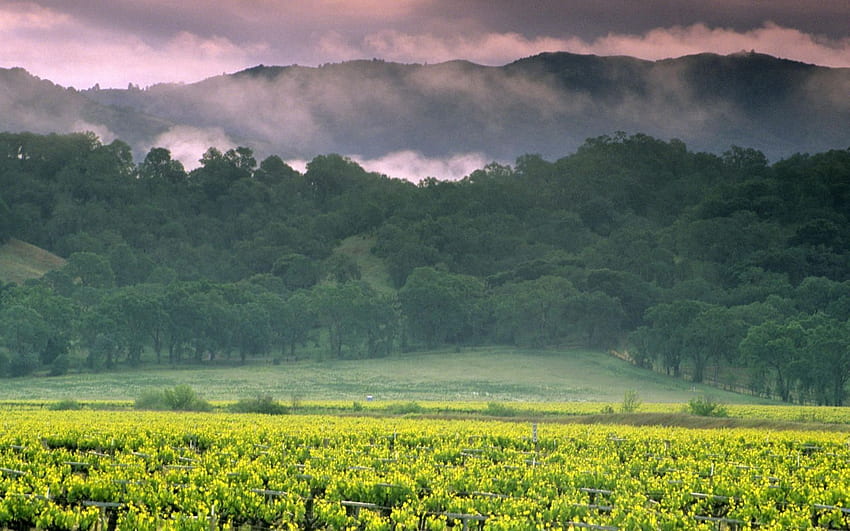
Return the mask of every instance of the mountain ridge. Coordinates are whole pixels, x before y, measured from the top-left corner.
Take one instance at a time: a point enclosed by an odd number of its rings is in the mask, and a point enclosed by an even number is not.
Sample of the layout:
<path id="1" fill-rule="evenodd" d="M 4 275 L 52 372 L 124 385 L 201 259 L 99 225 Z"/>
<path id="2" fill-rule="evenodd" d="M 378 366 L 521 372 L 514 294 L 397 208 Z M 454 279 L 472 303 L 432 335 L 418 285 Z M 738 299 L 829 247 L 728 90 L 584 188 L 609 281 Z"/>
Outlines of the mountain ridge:
<path id="1" fill-rule="evenodd" d="M 87 127 L 107 140 L 117 137 L 131 144 L 138 158 L 155 145 L 173 149 L 189 144 L 197 146 L 214 141 L 252 147 L 257 153 L 304 159 L 331 152 L 375 158 L 409 149 L 437 159 L 461 153 L 482 153 L 492 160 L 509 161 L 529 152 L 552 158 L 574 150 L 588 138 L 620 131 L 643 132 L 660 138 L 677 138 L 696 150 L 720 153 L 735 144 L 760 150 L 773 160 L 802 152 L 814 152 L 850 146 L 850 108 L 845 95 L 850 92 L 850 69 L 823 67 L 751 52 L 723 55 L 704 53 L 654 61 L 625 56 L 603 56 L 548 52 L 493 67 L 460 60 L 433 64 L 405 64 L 372 59 L 313 66 L 257 66 L 187 84 L 157 84 L 147 88 L 69 90 L 39 79 L 8 81 L 10 70 L 0 71 L 0 110 L 6 111 L 0 121 L 0 130 L 23 130 L 31 124 L 35 132 L 63 132 Z"/>

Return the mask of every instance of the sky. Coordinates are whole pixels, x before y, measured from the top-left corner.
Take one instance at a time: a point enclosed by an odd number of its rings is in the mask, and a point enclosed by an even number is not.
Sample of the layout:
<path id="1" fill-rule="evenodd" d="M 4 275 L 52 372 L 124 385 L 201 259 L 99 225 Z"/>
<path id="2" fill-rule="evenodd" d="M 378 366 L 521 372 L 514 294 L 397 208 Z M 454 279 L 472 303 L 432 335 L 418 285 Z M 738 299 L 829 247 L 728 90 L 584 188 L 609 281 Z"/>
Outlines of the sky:
<path id="1" fill-rule="evenodd" d="M 376 58 L 407 63 L 431 63 L 460 59 L 497 66 L 548 50 L 601 55 L 627 55 L 653 60 L 704 52 L 727 54 L 747 50 L 825 66 L 850 67 L 850 0 L 525 0 L 243 0 L 0 0 L 0 68 L 23 67 L 33 74 L 64 86 L 86 89 L 98 83 L 102 88 L 126 88 L 130 83 L 144 87 L 163 82 L 191 82 L 261 64 L 314 66 L 353 59 Z"/>

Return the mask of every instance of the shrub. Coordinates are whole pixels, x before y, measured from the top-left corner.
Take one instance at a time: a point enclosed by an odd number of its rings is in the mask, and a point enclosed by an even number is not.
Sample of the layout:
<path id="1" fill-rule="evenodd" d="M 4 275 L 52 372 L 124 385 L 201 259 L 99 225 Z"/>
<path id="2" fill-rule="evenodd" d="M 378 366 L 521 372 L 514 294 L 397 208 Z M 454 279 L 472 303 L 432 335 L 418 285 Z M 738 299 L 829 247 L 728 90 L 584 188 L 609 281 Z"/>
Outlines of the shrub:
<path id="1" fill-rule="evenodd" d="M 728 416 L 728 412 L 725 406 L 717 402 L 710 397 L 705 396 L 691 399 L 688 403 L 686 411 L 691 414 L 699 416 L 716 417 L 724 417 Z"/>
<path id="2" fill-rule="evenodd" d="M 518 412 L 516 409 L 501 403 L 495 402 L 488 402 L 487 406 L 482 412 L 482 414 L 490 416 L 503 417 L 507 417 L 516 416 Z"/>
<path id="3" fill-rule="evenodd" d="M 197 393 L 188 385 L 182 384 L 170 389 L 165 389 L 163 392 L 165 403 L 168 409 L 179 411 L 209 411 L 212 407 L 208 402 L 199 397 Z"/>
<path id="4" fill-rule="evenodd" d="M 299 393 L 293 393 L 290 398 L 291 409 L 294 410 L 301 408 L 303 396 Z"/>
<path id="5" fill-rule="evenodd" d="M 208 411 L 212 409 L 212 405 L 198 396 L 197 394 L 190 386 L 183 384 L 170 389 L 145 391 L 139 398 L 137 398 L 134 405 L 136 409 L 162 410 L 185 411 Z"/>
<path id="6" fill-rule="evenodd" d="M 150 410 L 163 410 L 168 409 L 165 403 L 164 394 L 162 390 L 146 390 L 135 400 L 134 405 L 135 409 Z"/>
<path id="7" fill-rule="evenodd" d="M 632 413 L 636 411 L 640 407 L 641 403 L 638 394 L 635 390 L 627 390 L 624 394 L 623 401 L 620 408 L 622 413 Z"/>
<path id="8" fill-rule="evenodd" d="M 54 410 L 78 410 L 82 409 L 82 404 L 75 400 L 71 399 L 65 399 L 58 402 L 49 405 L 47 409 Z"/>
<path id="9" fill-rule="evenodd" d="M 425 410 L 421 405 L 414 401 L 398 404 L 394 404 L 388 407 L 388 408 L 391 413 L 400 415 L 407 414 L 421 413 Z"/>
<path id="10" fill-rule="evenodd" d="M 288 409 L 284 405 L 279 402 L 274 400 L 271 396 L 265 395 L 256 398 L 248 399 L 241 399 L 230 407 L 231 411 L 239 413 L 252 413 L 274 415 L 280 415 L 288 413 Z"/>

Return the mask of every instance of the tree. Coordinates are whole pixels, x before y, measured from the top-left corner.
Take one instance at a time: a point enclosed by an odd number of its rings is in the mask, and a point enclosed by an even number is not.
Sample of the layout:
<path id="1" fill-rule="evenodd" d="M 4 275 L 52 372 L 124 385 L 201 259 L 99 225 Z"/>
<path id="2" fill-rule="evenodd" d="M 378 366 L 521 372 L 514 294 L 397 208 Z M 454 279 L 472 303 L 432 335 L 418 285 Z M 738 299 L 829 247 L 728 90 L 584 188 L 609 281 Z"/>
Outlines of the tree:
<path id="1" fill-rule="evenodd" d="M 141 181 L 145 183 L 150 191 L 161 190 L 165 188 L 169 185 L 176 185 L 186 183 L 187 175 L 181 162 L 171 158 L 171 153 L 168 149 L 160 147 L 154 147 L 149 151 L 144 160 L 138 167 L 138 174 Z"/>
<path id="2" fill-rule="evenodd" d="M 600 291 L 618 300 L 624 313 L 623 323 L 627 328 L 632 329 L 643 324 L 643 317 L 647 308 L 658 302 L 660 295 L 659 289 L 655 285 L 645 281 L 635 274 L 625 271 L 619 271 L 608 269 L 596 269 L 588 271 L 585 283 L 588 291 Z"/>
<path id="3" fill-rule="evenodd" d="M 400 327 L 400 312 L 394 296 L 378 294 L 372 291 L 370 296 L 362 300 L 362 305 L 360 309 L 361 321 L 365 333 L 366 351 L 370 357 L 381 357 L 388 356 L 391 352 Z"/>
<path id="4" fill-rule="evenodd" d="M 429 348 L 447 341 L 461 343 L 471 332 L 472 322 L 478 300 L 484 296 L 484 284 L 474 277 L 449 273 L 429 267 L 419 267 L 412 272 L 398 294 L 402 312 L 406 319 L 409 328 L 415 337 L 424 341 Z"/>
<path id="5" fill-rule="evenodd" d="M 305 342 L 310 331 L 316 323 L 316 316 L 314 312 L 314 307 L 307 291 L 298 291 L 282 302 L 273 312 L 272 316 L 274 329 L 278 330 L 278 336 L 280 340 L 282 353 L 288 348 L 290 357 L 294 357 L 296 346 Z"/>
<path id="6" fill-rule="evenodd" d="M 287 164 L 278 155 L 272 155 L 263 160 L 260 164 L 259 168 L 255 171 L 254 176 L 257 180 L 265 184 L 272 186 L 294 181 L 301 176 L 297 171 Z"/>
<path id="7" fill-rule="evenodd" d="M 358 182 L 362 181 L 366 176 L 365 170 L 351 159 L 335 154 L 319 155 L 309 162 L 308 162 L 304 178 L 320 205 L 325 206 L 331 198 L 340 194 Z"/>
<path id="8" fill-rule="evenodd" d="M 618 344 L 623 333 L 622 325 L 625 320 L 625 313 L 619 300 L 601 291 L 582 292 L 568 300 L 568 318 L 574 331 L 586 346 L 594 348 L 610 348 Z"/>
<path id="9" fill-rule="evenodd" d="M 693 363 L 692 381 L 697 382 L 703 382 L 705 375 L 705 370 L 708 363 L 712 361 L 719 365 L 721 359 L 732 360 L 746 331 L 744 324 L 735 314 L 725 307 L 713 305 L 705 305 L 693 318 L 688 324 L 685 332 L 687 348 L 687 352 Z"/>
<path id="10" fill-rule="evenodd" d="M 24 376 L 35 370 L 39 364 L 39 355 L 47 346 L 50 334 L 49 327 L 42 317 L 33 309 L 18 305 L 4 306 L 0 312 L 0 341 L 10 352 L 9 371 L 11 376 Z"/>
<path id="11" fill-rule="evenodd" d="M 819 312 L 803 320 L 802 324 L 805 330 L 805 347 L 806 361 L 804 366 L 800 368 L 805 375 L 810 388 L 814 391 L 816 400 L 820 403 L 836 406 L 843 406 L 845 402 L 846 385 L 850 376 L 850 321 L 841 322 Z"/>
<path id="12" fill-rule="evenodd" d="M 349 282 L 342 284 L 320 284 L 314 287 L 310 292 L 311 305 L 315 314 L 327 331 L 330 350 L 333 357 L 342 358 L 344 346 L 354 347 L 367 336 L 369 325 L 373 324 L 370 315 L 376 294 L 366 284 L 359 282 Z"/>
<path id="13" fill-rule="evenodd" d="M 640 336 L 643 347 L 653 354 L 662 364 L 667 373 L 679 376 L 682 360 L 688 351 L 689 331 L 688 327 L 696 315 L 707 307 L 706 303 L 690 300 L 679 300 L 672 303 L 663 303 L 652 306 L 646 312 L 645 319 L 649 324 L 646 328 L 642 328 Z"/>
<path id="14" fill-rule="evenodd" d="M 162 331 L 164 326 L 165 316 L 162 299 L 149 286 L 130 286 L 118 290 L 111 294 L 104 302 L 102 310 L 110 315 L 116 327 L 115 332 L 123 336 L 128 352 L 128 359 L 131 364 L 138 364 L 141 360 L 141 355 L 148 338 L 152 341 L 157 357 L 157 362 L 161 362 L 161 353 Z"/>
<path id="15" fill-rule="evenodd" d="M 108 259 L 98 254 L 90 252 L 76 252 L 71 255 L 68 260 L 66 265 L 69 275 L 84 286 L 96 288 L 108 288 L 113 287 L 115 280 L 115 276 Z"/>
<path id="16" fill-rule="evenodd" d="M 241 363 L 245 362 L 248 355 L 264 355 L 270 351 L 272 343 L 272 317 L 266 304 L 258 301 L 254 301 L 243 304 L 237 305 L 232 309 L 236 319 L 235 338 L 235 344 L 239 350 Z"/>
<path id="17" fill-rule="evenodd" d="M 744 360 L 758 368 L 772 371 L 775 379 L 775 389 L 781 400 L 787 402 L 791 400 L 791 381 L 790 377 L 794 367 L 800 360 L 805 339 L 802 327 L 796 322 L 781 322 L 773 320 L 769 320 L 756 326 L 750 327 L 740 344 L 739 350 Z"/>
<path id="18" fill-rule="evenodd" d="M 297 253 L 289 253 L 278 258 L 273 265 L 271 273 L 281 278 L 288 289 L 293 290 L 308 288 L 316 284 L 319 278 L 319 269 L 318 264 L 305 255 Z"/>
<path id="19" fill-rule="evenodd" d="M 569 299 L 579 294 L 573 284 L 565 278 L 553 276 L 544 276 L 537 279 L 505 284 L 495 290 L 492 300 L 496 322 L 496 332 L 499 339 L 506 340 L 522 345 L 540 346 L 557 344 L 566 334 L 568 323 L 567 316 Z"/>
<path id="20" fill-rule="evenodd" d="M 208 200 L 214 201 L 228 193 L 232 185 L 241 179 L 248 179 L 252 177 L 256 162 L 250 149 L 241 147 L 223 153 L 217 149 L 211 147 L 205 152 L 200 161 L 202 166 L 190 173 L 190 183 L 200 188 Z"/>
<path id="21" fill-rule="evenodd" d="M 732 145 L 729 150 L 723 153 L 722 159 L 725 166 L 734 173 L 735 176 L 741 179 L 759 176 L 764 176 L 768 170 L 768 161 L 766 156 L 761 152 L 752 148 L 743 148 L 739 146 Z"/>
<path id="22" fill-rule="evenodd" d="M 13 235 L 15 227 L 12 211 L 4 201 L 2 197 L 0 197 L 0 244 L 7 242 Z"/>
<path id="23" fill-rule="evenodd" d="M 72 300 L 58 294 L 46 285 L 40 283 L 11 289 L 6 295 L 6 305 L 18 305 L 35 311 L 46 327 L 47 337 L 46 343 L 38 353 L 41 363 L 45 365 L 51 365 L 57 357 L 68 353 L 73 339 L 73 321 L 78 312 Z"/>
<path id="24" fill-rule="evenodd" d="M 162 307 L 164 316 L 163 329 L 164 342 L 168 349 L 168 359 L 171 364 L 181 361 L 183 351 L 193 333 L 193 326 L 195 322 L 195 308 L 191 305 L 190 298 L 196 287 L 193 283 L 173 282 L 167 285 L 163 294 Z"/>

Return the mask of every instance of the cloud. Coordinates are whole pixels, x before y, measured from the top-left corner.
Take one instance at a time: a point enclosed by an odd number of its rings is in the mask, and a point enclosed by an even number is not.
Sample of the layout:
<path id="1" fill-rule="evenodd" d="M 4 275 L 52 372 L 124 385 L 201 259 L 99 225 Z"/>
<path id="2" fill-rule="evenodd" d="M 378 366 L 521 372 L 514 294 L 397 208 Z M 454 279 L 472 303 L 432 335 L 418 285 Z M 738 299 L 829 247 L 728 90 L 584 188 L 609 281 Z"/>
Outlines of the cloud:
<path id="1" fill-rule="evenodd" d="M 4 5 L 0 5 L 0 32 L 13 31 L 51 30 L 56 27 L 67 23 L 70 17 L 66 15 L 30 2 L 14 2 Z"/>
<path id="2" fill-rule="evenodd" d="M 157 147 L 164 147 L 170 151 L 173 159 L 180 161 L 187 170 L 191 170 L 200 166 L 200 158 L 211 146 L 223 151 L 236 147 L 236 143 L 228 137 L 221 128 L 200 128 L 185 126 L 175 126 L 157 137 L 148 148 Z"/>
<path id="3" fill-rule="evenodd" d="M 463 2 L 443 2 L 435 0 L 317 0 L 313 3 L 294 0 L 222 0 L 212 9 L 202 0 L 113 0 L 109 2 L 52 0 L 0 1 L 0 66 L 21 66 L 39 76 L 69 87 L 86 88 L 98 83 L 103 87 L 125 87 L 130 83 L 145 86 L 161 82 L 190 82 L 260 64 L 316 64 L 373 57 L 406 63 L 431 63 L 462 59 L 488 65 L 499 65 L 545 51 L 630 55 L 646 59 L 658 59 L 708 51 L 725 54 L 752 49 L 764 53 L 821 65 L 850 67 L 850 39 L 839 15 L 846 12 L 846 0 L 819 0 L 815 6 L 800 7 L 800 1 L 776 0 L 754 8 L 742 0 L 720 0 L 708 3 L 691 0 L 650 0 L 624 10 L 621 0 L 541 2 L 535 11 L 509 0 L 467 0 Z"/>
<path id="4" fill-rule="evenodd" d="M 320 42 L 321 50 L 337 60 L 342 60 L 366 57 L 376 57 L 402 62 L 432 63 L 461 58 L 487 65 L 501 65 L 523 57 L 549 51 L 568 51 L 576 53 L 603 55 L 627 55 L 650 60 L 664 59 L 705 52 L 728 54 L 744 50 L 752 50 L 771 55 L 830 67 L 850 67 L 850 38 L 827 38 L 768 22 L 758 28 L 742 31 L 725 28 L 711 28 L 703 24 L 654 29 L 643 34 L 611 34 L 589 41 L 576 38 L 562 38 L 547 36 L 530 38 L 516 32 L 455 36 L 444 36 L 427 33 L 412 34 L 389 30 L 372 33 L 355 42 L 345 39 L 338 33 L 327 33 Z"/>
<path id="5" fill-rule="evenodd" d="M 357 155 L 352 155 L 348 157 L 369 172 L 375 172 L 393 178 L 403 179 L 412 182 L 417 183 L 428 177 L 432 177 L 442 180 L 456 181 L 468 176 L 474 171 L 485 167 L 491 160 L 481 153 L 469 153 L 457 154 L 446 157 L 428 157 L 417 151 L 411 150 L 403 150 L 388 153 L 379 157 L 367 158 Z M 304 159 L 293 159 L 285 161 L 288 165 L 300 172 L 305 173 L 309 161 Z"/>
<path id="6" fill-rule="evenodd" d="M 391 177 L 404 179 L 413 182 L 418 182 L 427 177 L 434 177 L 440 180 L 458 180 L 467 176 L 475 170 L 483 168 L 489 161 L 483 153 L 470 153 L 458 154 L 444 158 L 427 157 L 417 151 L 405 150 L 393 152 L 377 158 L 365 159 L 356 155 L 350 157 L 368 171 L 380 173 Z"/>
<path id="7" fill-rule="evenodd" d="M 546 51 L 556 51 L 561 50 L 573 41 L 549 37 L 527 38 L 517 33 L 491 33 L 475 36 L 443 36 L 431 34 L 408 34 L 393 30 L 386 30 L 366 35 L 357 44 L 345 40 L 341 34 L 334 32 L 325 35 L 320 41 L 320 49 L 331 56 L 333 60 L 347 60 L 368 57 L 376 57 L 392 61 L 423 63 L 435 63 L 461 59 L 485 65 L 500 65 L 522 57 Z"/>
<path id="8" fill-rule="evenodd" d="M 96 124 L 83 120 L 78 120 L 72 124 L 70 128 L 71 132 L 91 132 L 95 134 L 103 144 L 108 144 L 117 139 L 117 135 L 107 127 L 101 124 Z"/>
<path id="9" fill-rule="evenodd" d="M 695 24 L 691 26 L 655 29 L 643 35 L 609 35 L 584 46 L 589 52 L 604 55 L 631 55 L 647 59 L 661 59 L 706 52 L 729 54 L 745 50 L 751 50 L 783 58 L 832 67 L 850 67 L 850 38 L 832 39 L 821 37 L 771 23 L 766 23 L 762 27 L 743 32 L 720 28 L 710 28 L 703 24 Z"/>
<path id="10" fill-rule="evenodd" d="M 128 83 L 147 85 L 159 82 L 196 81 L 218 73 L 240 69 L 251 62 L 251 58 L 264 52 L 268 47 L 260 42 L 235 43 L 226 38 L 214 35 L 204 36 L 185 31 L 178 32 L 161 41 L 148 41 L 142 35 L 125 32 L 105 26 L 92 26 L 63 12 L 26 2 L 0 4 L 0 66 L 23 66 L 36 75 L 64 85 L 85 89 L 97 82 L 103 87 L 126 87 Z"/>

